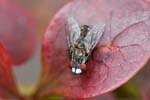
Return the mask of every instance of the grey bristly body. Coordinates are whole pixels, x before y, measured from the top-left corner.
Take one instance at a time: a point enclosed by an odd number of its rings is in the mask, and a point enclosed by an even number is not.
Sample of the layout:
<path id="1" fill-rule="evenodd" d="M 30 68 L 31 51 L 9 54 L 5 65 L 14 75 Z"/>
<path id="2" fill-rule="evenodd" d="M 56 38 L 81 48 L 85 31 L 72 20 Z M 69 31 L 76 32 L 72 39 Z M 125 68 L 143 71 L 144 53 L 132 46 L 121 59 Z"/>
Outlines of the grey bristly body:
<path id="1" fill-rule="evenodd" d="M 87 25 L 83 25 L 81 28 L 81 33 L 79 38 L 76 42 L 76 44 L 73 44 L 75 45 L 70 48 L 71 52 L 70 52 L 72 56 L 72 58 L 71 58 L 73 62 L 73 66 L 72 67 L 76 68 L 74 69 L 77 75 L 78 72 L 76 72 L 76 69 L 80 69 L 80 65 L 83 64 L 85 64 L 87 59 L 87 57 L 89 54 L 90 53 L 87 51 L 90 51 L 86 49 L 84 43 L 84 38 L 85 38 L 88 31 L 89 31 L 89 27 Z"/>
<path id="2" fill-rule="evenodd" d="M 71 58 L 71 60 L 73 63 L 72 68 L 72 72 L 75 74 L 81 74 L 82 72 L 81 68 L 80 67 L 81 64 L 85 64 L 93 49 L 94 49 L 98 42 L 104 32 L 105 28 L 105 24 L 103 23 L 98 24 L 94 26 L 91 28 L 87 25 L 82 25 L 84 26 L 80 27 L 76 20 L 74 18 L 70 17 L 68 20 L 68 27 L 70 32 L 68 33 L 67 37 L 69 50 Z"/>

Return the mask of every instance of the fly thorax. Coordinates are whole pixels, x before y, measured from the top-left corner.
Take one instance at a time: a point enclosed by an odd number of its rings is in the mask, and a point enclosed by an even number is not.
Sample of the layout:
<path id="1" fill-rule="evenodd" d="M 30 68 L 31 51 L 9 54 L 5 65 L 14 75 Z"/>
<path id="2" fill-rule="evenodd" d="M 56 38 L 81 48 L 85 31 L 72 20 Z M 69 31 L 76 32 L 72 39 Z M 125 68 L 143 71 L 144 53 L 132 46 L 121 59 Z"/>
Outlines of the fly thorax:
<path id="1" fill-rule="evenodd" d="M 78 49 L 75 50 L 75 55 L 79 57 L 83 56 L 82 50 Z"/>
<path id="2" fill-rule="evenodd" d="M 75 51 L 75 55 L 78 57 L 83 57 L 87 54 L 86 53 L 84 49 L 76 49 Z"/>

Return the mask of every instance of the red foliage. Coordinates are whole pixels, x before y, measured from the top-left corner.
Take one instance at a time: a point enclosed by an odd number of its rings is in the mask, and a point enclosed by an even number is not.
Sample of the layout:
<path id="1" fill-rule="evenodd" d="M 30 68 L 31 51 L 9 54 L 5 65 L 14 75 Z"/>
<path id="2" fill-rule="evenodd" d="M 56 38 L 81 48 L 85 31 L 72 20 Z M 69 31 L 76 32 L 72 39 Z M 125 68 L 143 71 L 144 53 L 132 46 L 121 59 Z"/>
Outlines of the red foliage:
<path id="1" fill-rule="evenodd" d="M 114 0 L 74 0 L 63 8 L 53 19 L 48 28 L 45 34 L 43 44 L 43 76 L 40 89 L 47 93 L 53 93 L 61 95 L 72 98 L 86 98 L 91 97 L 105 93 L 113 90 L 117 88 L 126 82 L 131 78 L 144 66 L 148 59 L 150 55 L 150 38 L 149 40 L 150 34 L 150 21 L 149 17 L 150 17 L 149 9 L 146 3 L 142 0 L 120 0 L 122 1 Z M 67 42 L 65 29 L 66 19 L 71 16 L 75 18 L 81 25 L 83 24 L 94 25 L 102 21 L 106 22 L 106 29 L 104 34 L 97 47 L 94 51 L 87 65 L 88 66 L 87 73 L 82 75 L 76 75 L 72 74 L 70 70 L 67 66 L 68 66 L 69 59 Z M 45 89 L 46 86 L 43 87 L 43 85 L 47 85 L 48 88 Z"/>
<path id="2" fill-rule="evenodd" d="M 12 99 L 18 96 L 18 92 L 16 86 L 15 81 L 13 77 L 12 70 L 12 65 L 11 65 L 9 57 L 6 51 L 2 45 L 1 43 L 0 45 L 0 98 L 6 98 L 4 99 L 8 98 L 6 99 L 10 98 Z"/>
<path id="3" fill-rule="evenodd" d="M 31 57 L 35 50 L 36 45 L 37 41 L 37 31 L 35 27 L 35 25 L 32 18 L 29 16 L 23 8 L 16 4 L 14 0 L 0 0 L 0 40 L 4 45 L 8 51 L 9 54 L 11 58 L 13 64 L 21 64 L 27 60 Z"/>
<path id="4" fill-rule="evenodd" d="M 144 87 L 141 89 L 142 99 L 143 100 L 149 100 L 150 98 L 150 87 Z"/>

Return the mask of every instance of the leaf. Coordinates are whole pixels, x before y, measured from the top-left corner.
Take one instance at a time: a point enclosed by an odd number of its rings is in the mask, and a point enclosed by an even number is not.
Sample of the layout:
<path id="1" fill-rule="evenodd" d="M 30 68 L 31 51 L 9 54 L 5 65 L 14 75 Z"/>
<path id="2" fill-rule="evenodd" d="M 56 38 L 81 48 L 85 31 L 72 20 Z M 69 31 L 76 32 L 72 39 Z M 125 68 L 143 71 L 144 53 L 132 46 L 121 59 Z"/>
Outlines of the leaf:
<path id="1" fill-rule="evenodd" d="M 19 97 L 19 93 L 18 93 L 16 85 L 12 72 L 12 66 L 8 55 L 5 49 L 2 45 L 1 43 L 0 45 L 0 97 L 4 99 L 8 98 L 12 98 L 11 99 Z"/>
<path id="2" fill-rule="evenodd" d="M 150 87 L 143 87 L 143 89 L 141 89 L 142 100 L 149 100 L 150 96 Z"/>
<path id="3" fill-rule="evenodd" d="M 55 96 L 47 96 L 43 98 L 41 99 L 43 100 L 61 100 L 61 97 Z"/>
<path id="4" fill-rule="evenodd" d="M 39 87 L 38 92 L 49 94 L 55 94 L 64 96 L 70 98 L 87 98 L 92 97 L 106 93 L 111 91 L 117 88 L 125 83 L 135 75 L 146 63 L 150 55 L 150 22 L 150 13 L 145 2 L 141 0 L 120 0 L 122 1 L 114 0 L 74 0 L 67 5 L 58 12 L 56 16 L 52 20 L 44 36 L 42 53 L 43 59 L 43 67 L 42 78 Z M 87 73 L 80 75 L 74 75 L 68 67 L 68 64 L 70 60 L 69 57 L 66 35 L 66 28 L 65 24 L 68 17 L 74 17 L 81 25 L 86 24 L 92 26 L 97 24 L 101 22 L 106 22 L 106 27 L 105 32 L 102 37 L 100 41 L 87 63 Z"/>
<path id="5" fill-rule="evenodd" d="M 122 99 L 120 98 L 124 99 L 128 99 L 141 100 L 141 96 L 139 90 L 139 88 L 135 85 L 137 84 L 132 81 L 129 81 L 129 82 L 119 88 L 115 91 L 114 90 L 114 94 L 115 94 L 117 98 Z"/>
<path id="6" fill-rule="evenodd" d="M 22 7 L 15 3 L 15 1 L 9 0 L 0 0 L 0 39 L 1 43 L 3 43 L 6 49 L 7 49 L 11 59 L 12 63 L 16 65 L 21 64 L 28 60 L 33 54 L 35 50 L 37 41 L 37 28 L 36 28 L 34 20 L 29 15 Z"/>

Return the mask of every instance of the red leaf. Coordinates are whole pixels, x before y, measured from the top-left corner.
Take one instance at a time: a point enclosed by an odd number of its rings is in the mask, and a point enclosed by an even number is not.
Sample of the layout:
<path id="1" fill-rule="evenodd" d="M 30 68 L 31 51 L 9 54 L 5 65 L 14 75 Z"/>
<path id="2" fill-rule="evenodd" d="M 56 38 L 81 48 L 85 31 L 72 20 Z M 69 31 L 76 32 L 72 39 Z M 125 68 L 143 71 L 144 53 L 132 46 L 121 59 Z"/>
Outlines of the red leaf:
<path id="1" fill-rule="evenodd" d="M 2 98 L 6 98 L 4 99 L 8 98 L 12 98 L 11 99 L 15 98 L 19 96 L 18 93 L 16 86 L 15 81 L 13 77 L 12 70 L 12 66 L 10 62 L 10 60 L 6 51 L 2 45 L 0 43 L 0 97 Z"/>
<path id="2" fill-rule="evenodd" d="M 149 100 L 150 98 L 150 87 L 143 87 L 141 90 L 142 100 Z"/>
<path id="3" fill-rule="evenodd" d="M 141 90 L 142 100 L 149 100 L 150 98 L 150 87 L 143 87 Z"/>
<path id="4" fill-rule="evenodd" d="M 15 1 L 9 0 L 0 0 L 0 40 L 4 45 L 8 51 L 9 54 L 11 58 L 13 64 L 21 64 L 27 60 L 31 57 L 35 50 L 36 45 L 37 41 L 37 31 L 34 24 L 33 20 L 22 7 L 16 4 Z"/>
<path id="5" fill-rule="evenodd" d="M 74 0 L 63 8 L 54 18 L 50 24 L 44 37 L 43 46 L 43 76 L 40 89 L 42 89 L 47 93 L 54 93 L 68 97 L 75 98 L 86 98 L 91 97 L 105 93 L 113 90 L 117 88 L 126 82 L 131 78 L 144 66 L 148 59 L 150 55 L 150 38 L 149 40 L 150 34 L 150 19 L 149 21 L 150 14 L 147 5 L 144 1 L 140 0 L 120 0 L 122 1 L 114 0 Z M 92 25 L 99 24 L 100 20 L 106 22 L 106 30 L 97 47 L 94 51 L 87 65 L 88 69 L 87 70 L 87 74 L 81 75 L 74 75 L 68 67 L 69 58 L 67 42 L 65 29 L 66 19 L 71 16 L 75 18 L 81 25 L 85 24 Z M 50 87 L 45 89 L 46 85 Z"/>

